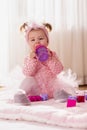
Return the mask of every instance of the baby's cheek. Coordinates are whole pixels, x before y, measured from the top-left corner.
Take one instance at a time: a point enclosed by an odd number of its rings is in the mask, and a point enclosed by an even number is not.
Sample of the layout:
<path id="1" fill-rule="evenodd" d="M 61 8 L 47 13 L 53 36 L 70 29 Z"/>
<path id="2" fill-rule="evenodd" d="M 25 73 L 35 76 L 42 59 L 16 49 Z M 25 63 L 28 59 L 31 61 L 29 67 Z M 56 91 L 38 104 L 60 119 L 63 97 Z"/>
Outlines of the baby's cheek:
<path id="1" fill-rule="evenodd" d="M 31 47 L 32 51 L 35 51 L 35 45 L 32 45 Z"/>
<path id="2" fill-rule="evenodd" d="M 46 42 L 40 44 L 43 45 L 46 47 L 48 46 L 48 43 Z"/>

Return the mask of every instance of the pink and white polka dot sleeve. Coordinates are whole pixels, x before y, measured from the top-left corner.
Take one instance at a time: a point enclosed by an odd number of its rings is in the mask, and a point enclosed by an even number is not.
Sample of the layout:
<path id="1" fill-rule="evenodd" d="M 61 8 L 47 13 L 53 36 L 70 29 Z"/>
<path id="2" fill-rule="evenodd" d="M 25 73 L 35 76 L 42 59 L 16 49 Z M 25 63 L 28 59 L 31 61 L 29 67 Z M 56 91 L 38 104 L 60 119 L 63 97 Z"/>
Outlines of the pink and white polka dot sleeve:
<path id="1" fill-rule="evenodd" d="M 58 58 L 55 52 L 53 52 L 52 55 L 52 59 L 50 60 L 49 61 L 48 65 L 51 71 L 54 75 L 58 74 L 63 70 L 63 66 L 61 62 Z"/>
<path id="2" fill-rule="evenodd" d="M 30 59 L 29 56 L 27 56 L 24 61 L 23 72 L 25 76 L 34 76 L 35 72 L 36 74 L 37 68 L 37 60 L 35 59 Z"/>

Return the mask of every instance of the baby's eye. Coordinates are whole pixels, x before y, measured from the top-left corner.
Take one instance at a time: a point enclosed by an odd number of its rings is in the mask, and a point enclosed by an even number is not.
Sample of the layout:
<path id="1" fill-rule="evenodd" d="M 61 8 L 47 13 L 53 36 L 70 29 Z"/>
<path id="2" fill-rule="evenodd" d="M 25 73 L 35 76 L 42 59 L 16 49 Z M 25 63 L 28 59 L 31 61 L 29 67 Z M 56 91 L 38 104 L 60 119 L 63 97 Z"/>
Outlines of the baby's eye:
<path id="1" fill-rule="evenodd" d="M 35 41 L 35 39 L 31 39 L 31 42 Z"/>
<path id="2" fill-rule="evenodd" d="M 45 38 L 40 37 L 42 38 L 39 38 L 39 40 L 43 40 Z"/>

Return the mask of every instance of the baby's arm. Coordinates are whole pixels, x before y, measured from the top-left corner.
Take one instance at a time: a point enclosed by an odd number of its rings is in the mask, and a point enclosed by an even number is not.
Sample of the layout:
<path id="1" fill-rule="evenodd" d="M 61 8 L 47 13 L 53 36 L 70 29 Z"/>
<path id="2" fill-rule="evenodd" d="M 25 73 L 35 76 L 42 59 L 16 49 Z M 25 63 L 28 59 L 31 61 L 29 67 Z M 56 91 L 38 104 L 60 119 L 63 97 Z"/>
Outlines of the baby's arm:
<path id="1" fill-rule="evenodd" d="M 24 63 L 23 72 L 25 76 L 34 76 L 37 70 L 37 66 L 38 62 L 37 64 L 37 59 L 33 58 L 31 58 L 28 56 L 27 56 L 24 61 Z"/>
<path id="2" fill-rule="evenodd" d="M 51 56 L 50 56 L 48 64 L 49 68 L 53 74 L 58 74 L 63 70 L 63 66 L 56 54 L 55 52 L 51 52 Z"/>

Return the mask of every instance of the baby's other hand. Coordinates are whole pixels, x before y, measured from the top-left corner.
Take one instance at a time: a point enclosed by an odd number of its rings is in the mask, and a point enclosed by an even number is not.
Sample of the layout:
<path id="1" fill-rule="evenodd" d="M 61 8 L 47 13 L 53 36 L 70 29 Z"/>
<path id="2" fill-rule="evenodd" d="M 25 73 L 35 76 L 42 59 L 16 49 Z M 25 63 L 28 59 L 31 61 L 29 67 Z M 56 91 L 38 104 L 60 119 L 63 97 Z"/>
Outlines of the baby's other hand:
<path id="1" fill-rule="evenodd" d="M 30 54 L 30 58 L 36 58 L 36 53 L 35 52 L 31 52 Z"/>
<path id="2" fill-rule="evenodd" d="M 48 53 L 49 57 L 52 57 L 52 52 L 49 48 L 48 50 Z"/>

